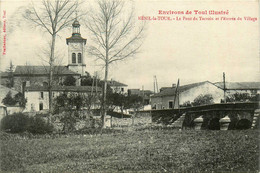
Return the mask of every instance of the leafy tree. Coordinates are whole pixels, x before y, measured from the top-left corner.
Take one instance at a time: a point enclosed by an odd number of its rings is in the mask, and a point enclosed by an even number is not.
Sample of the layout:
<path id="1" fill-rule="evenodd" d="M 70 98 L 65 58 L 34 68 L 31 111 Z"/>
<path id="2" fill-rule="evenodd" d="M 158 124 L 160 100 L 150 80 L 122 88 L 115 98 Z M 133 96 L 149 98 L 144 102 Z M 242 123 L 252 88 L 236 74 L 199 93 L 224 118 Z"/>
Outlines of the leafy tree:
<path id="1" fill-rule="evenodd" d="M 15 106 L 18 102 L 19 106 L 24 107 L 26 106 L 27 100 L 28 99 L 25 99 L 22 93 L 17 93 L 13 98 L 11 92 L 9 91 L 6 96 L 2 101 L 3 104 L 11 106 Z"/>
<path id="2" fill-rule="evenodd" d="M 64 130 L 65 132 L 74 130 L 75 124 L 77 120 L 81 118 L 80 115 L 80 110 L 84 107 L 85 109 L 85 107 L 89 110 L 90 110 L 92 106 L 98 103 L 99 99 L 99 95 L 94 95 L 96 94 L 91 95 L 79 94 L 72 93 L 68 94 L 67 93 L 63 93 L 54 99 L 54 113 L 57 113 L 60 118 L 60 121 L 64 123 Z"/>
<path id="3" fill-rule="evenodd" d="M 253 95 L 253 96 L 248 93 L 235 93 L 231 95 L 226 97 L 226 101 L 229 102 L 244 102 L 255 101 L 259 101 L 260 99 L 259 94 L 255 95 Z"/>
<path id="4" fill-rule="evenodd" d="M 193 107 L 194 106 L 198 106 L 203 105 L 212 104 L 214 103 L 213 98 L 214 97 L 210 94 L 201 95 L 203 94 L 200 95 L 194 99 L 195 100 L 191 103 Z"/>
<path id="5" fill-rule="evenodd" d="M 63 84 L 66 86 L 76 86 L 76 79 L 72 76 L 67 76 L 64 81 Z"/>
<path id="6" fill-rule="evenodd" d="M 11 106 L 14 106 L 17 102 L 12 96 L 11 91 L 9 91 L 6 96 L 2 101 L 3 104 Z"/>
<path id="7" fill-rule="evenodd" d="M 127 101 L 126 108 L 131 108 L 138 109 L 143 106 L 143 98 L 141 96 L 135 95 L 128 95 L 127 97 Z"/>
<path id="8" fill-rule="evenodd" d="M 128 96 L 119 93 L 115 93 L 109 92 L 108 97 L 108 103 L 109 107 L 111 110 L 115 109 L 115 107 L 119 106 L 122 112 L 123 112 L 124 109 L 130 109 L 132 108 L 136 110 L 137 109 L 143 106 L 143 100 L 141 96 L 135 95 L 126 95 Z"/>
<path id="9" fill-rule="evenodd" d="M 14 97 L 14 100 L 18 103 L 20 107 L 25 107 L 27 102 L 27 99 L 23 97 L 25 96 L 21 93 L 17 93 Z"/>
<path id="10" fill-rule="evenodd" d="M 82 77 L 81 80 L 81 86 L 92 86 L 93 84 L 93 78 L 90 76 L 85 76 L 87 77 Z"/>

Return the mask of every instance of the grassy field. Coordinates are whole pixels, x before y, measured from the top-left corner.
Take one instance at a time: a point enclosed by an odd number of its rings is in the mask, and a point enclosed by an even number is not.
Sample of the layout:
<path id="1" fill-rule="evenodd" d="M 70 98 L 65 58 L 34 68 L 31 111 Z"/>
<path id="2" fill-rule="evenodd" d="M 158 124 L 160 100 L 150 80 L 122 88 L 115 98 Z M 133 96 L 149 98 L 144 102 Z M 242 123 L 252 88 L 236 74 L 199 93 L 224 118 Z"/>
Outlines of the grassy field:
<path id="1" fill-rule="evenodd" d="M 97 135 L 79 135 L 61 136 L 53 138 L 49 138 L 45 136 L 29 139 L 1 133 L 1 171 L 26 172 L 124 172 L 213 172 L 259 172 L 259 155 L 258 138 L 259 134 L 257 130 L 235 131 L 198 131 L 158 130 L 143 130 L 141 131 L 132 131 L 120 133 Z"/>

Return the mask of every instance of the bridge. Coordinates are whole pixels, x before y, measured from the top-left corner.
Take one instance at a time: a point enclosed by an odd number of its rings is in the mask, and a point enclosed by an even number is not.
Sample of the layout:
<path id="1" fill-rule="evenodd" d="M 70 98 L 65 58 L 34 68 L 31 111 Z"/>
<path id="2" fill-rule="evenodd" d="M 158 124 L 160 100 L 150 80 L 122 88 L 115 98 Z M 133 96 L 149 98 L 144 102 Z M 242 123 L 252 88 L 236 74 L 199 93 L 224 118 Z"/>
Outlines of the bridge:
<path id="1" fill-rule="evenodd" d="M 176 109 L 164 109 L 160 110 L 140 111 L 140 113 L 150 113 L 153 123 L 156 123 L 183 129 L 189 128 L 202 129 L 211 129 L 213 130 L 226 129 L 230 130 L 235 129 L 242 129 L 257 128 L 259 123 L 260 106 L 260 102 L 247 102 L 243 103 L 223 103 L 206 105 L 193 107 L 189 107 Z"/>

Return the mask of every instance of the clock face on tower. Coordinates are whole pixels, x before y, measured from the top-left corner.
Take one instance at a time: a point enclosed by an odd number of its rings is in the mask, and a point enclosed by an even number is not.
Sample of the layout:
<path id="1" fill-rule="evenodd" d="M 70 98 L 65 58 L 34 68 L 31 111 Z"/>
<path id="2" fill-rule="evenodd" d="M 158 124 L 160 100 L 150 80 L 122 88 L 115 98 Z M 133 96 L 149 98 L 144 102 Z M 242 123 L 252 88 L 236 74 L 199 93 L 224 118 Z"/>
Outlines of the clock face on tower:
<path id="1" fill-rule="evenodd" d="M 71 43 L 72 48 L 77 49 L 81 48 L 80 47 L 79 43 Z"/>

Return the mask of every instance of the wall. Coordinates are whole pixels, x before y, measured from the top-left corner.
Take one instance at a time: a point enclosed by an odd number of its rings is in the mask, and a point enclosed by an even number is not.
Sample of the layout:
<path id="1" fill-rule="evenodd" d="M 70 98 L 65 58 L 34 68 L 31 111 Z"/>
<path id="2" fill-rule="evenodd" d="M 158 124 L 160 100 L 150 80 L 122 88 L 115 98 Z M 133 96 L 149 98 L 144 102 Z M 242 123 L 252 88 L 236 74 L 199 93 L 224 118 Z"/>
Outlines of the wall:
<path id="1" fill-rule="evenodd" d="M 224 91 L 221 89 L 212 84 L 207 82 L 207 83 L 204 84 L 190 89 L 186 91 L 180 93 L 180 105 L 187 101 L 193 102 L 195 98 L 201 94 L 203 95 L 207 94 L 211 94 L 213 97 L 214 104 L 215 103 L 219 103 L 222 101 L 220 100 L 224 98 Z"/>
<path id="2" fill-rule="evenodd" d="M 180 92 L 180 96 L 179 94 L 180 99 L 179 104 L 181 105 L 187 101 L 193 102 L 195 98 L 201 94 L 203 95 L 207 94 L 211 94 L 213 97 L 214 103 L 220 103 L 221 99 L 225 98 L 224 97 L 224 93 L 223 90 L 210 83 L 207 82 L 207 83 L 201 85 L 190 89 L 183 92 Z M 152 109 L 156 103 L 156 109 L 169 109 L 169 101 L 175 102 L 174 101 L 174 96 L 165 96 L 161 97 L 152 97 L 151 99 L 151 103 Z M 174 108 L 178 108 L 178 96 L 176 99 Z"/>
<path id="3" fill-rule="evenodd" d="M 43 98 L 41 98 L 40 91 L 31 91 L 29 92 L 25 92 L 25 97 L 27 100 L 25 111 L 39 111 L 39 107 L 40 103 L 43 103 L 43 109 L 49 109 L 48 99 L 49 97 L 49 93 L 47 91 L 43 92 Z"/>
<path id="4" fill-rule="evenodd" d="M 8 106 L 6 107 L 7 111 L 7 114 L 10 115 L 14 113 L 22 112 L 24 109 L 23 107 L 15 106 Z"/>
<path id="5" fill-rule="evenodd" d="M 152 118 L 150 114 L 151 113 L 141 113 L 141 112 L 137 114 L 134 117 L 130 118 L 120 118 L 112 117 L 111 120 L 112 127 L 123 127 L 138 126 L 138 127 L 142 126 L 146 126 L 152 123 Z"/>

